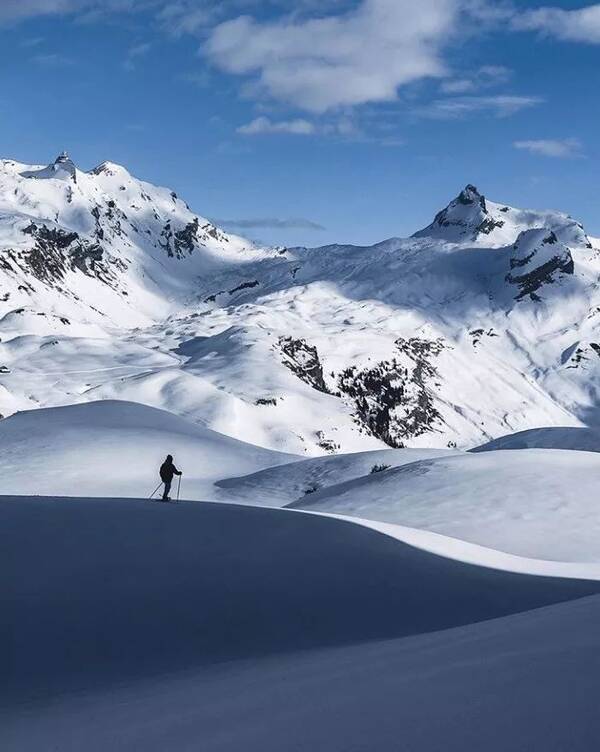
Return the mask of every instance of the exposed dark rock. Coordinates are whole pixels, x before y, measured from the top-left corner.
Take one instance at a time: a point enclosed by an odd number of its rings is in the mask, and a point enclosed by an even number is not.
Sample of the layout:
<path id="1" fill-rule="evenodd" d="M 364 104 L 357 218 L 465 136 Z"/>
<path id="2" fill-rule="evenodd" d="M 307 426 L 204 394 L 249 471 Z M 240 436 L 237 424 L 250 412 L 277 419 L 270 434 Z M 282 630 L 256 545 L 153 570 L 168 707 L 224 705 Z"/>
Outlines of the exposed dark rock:
<path id="1" fill-rule="evenodd" d="M 323 367 L 320 361 L 316 347 L 311 346 L 303 339 L 295 339 L 291 337 L 281 337 L 278 342 L 281 351 L 283 356 L 283 364 L 285 365 L 303 381 L 319 391 L 329 394 L 329 390 L 323 378 Z"/>
<path id="2" fill-rule="evenodd" d="M 323 431 L 317 431 L 317 445 L 322 449 L 327 452 L 331 454 L 335 454 L 340 448 L 339 444 L 330 439 L 326 438 Z"/>
<path id="3" fill-rule="evenodd" d="M 199 221 L 195 217 L 194 220 L 186 225 L 183 229 L 175 232 L 174 235 L 174 246 L 176 254 L 180 258 L 184 255 L 184 251 L 191 255 L 195 248 L 198 240 Z"/>
<path id="4" fill-rule="evenodd" d="M 31 248 L 18 251 L 15 260 L 18 266 L 23 267 L 41 281 L 51 285 L 63 280 L 68 270 L 79 271 L 89 276 L 93 276 L 109 285 L 113 280 L 113 276 L 105 262 L 103 250 L 99 244 L 90 242 L 76 233 L 33 223 L 24 228 L 23 233 L 32 236 L 35 242 Z"/>
<path id="5" fill-rule="evenodd" d="M 249 289 L 257 287 L 260 283 L 256 280 L 251 281 L 242 283 L 228 292 L 232 295 L 237 292 L 245 289 Z"/>
<path id="6" fill-rule="evenodd" d="M 400 337 L 395 344 L 403 357 L 381 362 L 373 366 L 360 370 L 354 365 L 341 373 L 338 379 L 338 385 L 340 392 L 353 400 L 355 407 L 355 419 L 371 434 L 393 447 L 402 448 L 406 440 L 434 430 L 436 423 L 441 422 L 441 416 L 435 406 L 433 396 L 428 386 L 430 381 L 438 375 L 430 360 L 443 350 L 443 342 L 412 338 L 407 340 Z"/>
<path id="7" fill-rule="evenodd" d="M 391 466 L 387 464 L 374 464 L 370 470 L 370 474 L 375 474 L 386 471 L 386 470 L 390 469 Z"/>

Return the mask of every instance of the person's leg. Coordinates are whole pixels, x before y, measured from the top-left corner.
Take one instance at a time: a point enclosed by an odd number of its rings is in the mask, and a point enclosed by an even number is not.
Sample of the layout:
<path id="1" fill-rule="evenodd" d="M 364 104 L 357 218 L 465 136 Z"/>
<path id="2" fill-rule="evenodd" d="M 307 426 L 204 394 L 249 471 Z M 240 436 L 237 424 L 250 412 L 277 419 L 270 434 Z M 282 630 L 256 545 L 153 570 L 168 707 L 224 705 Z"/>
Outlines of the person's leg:
<path id="1" fill-rule="evenodd" d="M 171 487 L 171 481 L 166 481 L 164 485 L 163 501 L 167 501 L 168 500 Z"/>

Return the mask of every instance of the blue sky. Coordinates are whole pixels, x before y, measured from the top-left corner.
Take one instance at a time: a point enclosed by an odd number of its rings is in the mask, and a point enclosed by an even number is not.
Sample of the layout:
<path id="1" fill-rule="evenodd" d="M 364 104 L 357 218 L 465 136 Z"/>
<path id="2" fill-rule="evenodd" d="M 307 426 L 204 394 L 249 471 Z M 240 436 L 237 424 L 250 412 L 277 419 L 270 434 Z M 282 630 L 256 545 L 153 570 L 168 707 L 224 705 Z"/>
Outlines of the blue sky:
<path id="1" fill-rule="evenodd" d="M 517 2 L 472 0 L 201 0 L 2 0 L 0 7 L 1 61 L 0 154 L 27 162 L 46 163 L 65 148 L 84 170 L 106 159 L 122 163 L 136 176 L 174 188 L 195 210 L 241 234 L 270 243 L 319 245 L 331 242 L 369 243 L 418 230 L 469 181 L 491 198 L 518 206 L 559 208 L 581 219 L 590 233 L 600 235 L 599 141 L 600 99 L 600 4 Z"/>

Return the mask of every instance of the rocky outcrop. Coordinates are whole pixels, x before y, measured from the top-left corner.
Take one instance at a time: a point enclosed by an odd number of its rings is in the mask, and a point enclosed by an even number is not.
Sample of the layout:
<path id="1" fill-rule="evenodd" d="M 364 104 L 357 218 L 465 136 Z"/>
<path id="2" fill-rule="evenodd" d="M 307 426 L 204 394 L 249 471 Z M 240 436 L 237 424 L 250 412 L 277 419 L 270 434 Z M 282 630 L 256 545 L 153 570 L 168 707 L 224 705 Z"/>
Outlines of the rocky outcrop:
<path id="1" fill-rule="evenodd" d="M 316 347 L 310 345 L 303 339 L 295 339 L 291 337 L 281 337 L 278 342 L 279 347 L 283 356 L 282 360 L 283 364 L 287 367 L 303 381 L 319 391 L 329 394 L 329 390 L 324 380 L 323 373 L 323 367 L 318 354 Z"/>
<path id="2" fill-rule="evenodd" d="M 32 222 L 22 230 L 24 234 L 32 237 L 33 243 L 30 248 L 13 251 L 7 255 L 18 267 L 23 268 L 40 281 L 50 285 L 63 280 L 67 271 L 79 271 L 89 276 L 93 276 L 108 284 L 114 276 L 105 261 L 102 247 L 97 243 L 93 243 L 73 232 Z"/>
<path id="3" fill-rule="evenodd" d="M 353 365 L 341 373 L 338 379 L 340 393 L 352 399 L 355 409 L 355 419 L 366 431 L 392 447 L 402 448 L 407 440 L 433 430 L 442 418 L 435 406 L 433 395 L 430 389 L 430 383 L 438 374 L 431 361 L 444 349 L 442 342 L 416 338 L 405 339 L 401 338 L 396 341 L 398 356 L 362 370 Z"/>

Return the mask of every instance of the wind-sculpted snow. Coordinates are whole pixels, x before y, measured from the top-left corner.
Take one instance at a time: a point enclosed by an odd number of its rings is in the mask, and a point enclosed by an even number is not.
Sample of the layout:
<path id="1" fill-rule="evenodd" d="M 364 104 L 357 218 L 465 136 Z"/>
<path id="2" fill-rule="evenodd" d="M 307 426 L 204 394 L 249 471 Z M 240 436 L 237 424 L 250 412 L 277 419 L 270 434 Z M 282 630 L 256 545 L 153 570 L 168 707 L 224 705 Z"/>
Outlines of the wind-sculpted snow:
<path id="1" fill-rule="evenodd" d="M 592 452 L 600 452 L 600 429 L 596 428 L 570 427 L 550 427 L 531 429 L 500 437 L 492 441 L 470 450 L 474 453 L 498 450 L 513 450 L 539 448 L 572 450 Z"/>
<path id="2" fill-rule="evenodd" d="M 200 748 L 209 752 L 276 752 L 294 748 L 338 752 L 405 747 L 424 751 L 479 749 L 589 752 L 600 730 L 595 693 L 598 677 L 598 583 L 523 576 L 470 566 L 432 555 L 347 522 L 279 510 L 192 503 L 169 506 L 134 500 L 0 498 L 0 566 L 3 573 L 1 643 L 11 660 L 3 662 L 0 743 L 5 752 L 32 752 L 51 747 L 67 752 L 143 749 L 149 752 Z"/>
<path id="3" fill-rule="evenodd" d="M 136 180 L 124 168 L 109 162 L 85 173 L 63 154 L 49 167 L 29 166 L 6 160 L 0 163 L 0 414 L 96 399 L 126 399 L 164 409 L 246 442 L 307 457 L 397 447 L 471 447 L 504 434 L 537 426 L 594 425 L 600 414 L 600 247 L 575 219 L 559 212 L 523 210 L 490 201 L 473 186 L 467 186 L 426 229 L 407 239 L 392 238 L 369 247 L 334 245 L 321 248 L 263 248 L 226 233 L 192 211 L 173 191 Z"/>
<path id="4" fill-rule="evenodd" d="M 100 401 L 64 407 L 30 411 L 17 414 L 0 422 L 0 494 L 42 494 L 149 497 L 160 481 L 158 469 L 168 453 L 174 455 L 176 464 L 183 472 L 182 489 L 187 498 L 205 499 L 212 498 L 218 493 L 213 486 L 213 482 L 244 471 L 248 472 L 292 461 L 295 456 L 282 454 L 239 442 L 164 411 L 133 403 L 114 401 Z"/>
<path id="5" fill-rule="evenodd" d="M 449 450 L 441 449 L 389 449 L 308 459 L 268 468 L 245 476 L 228 478 L 217 482 L 216 486 L 223 491 L 218 500 L 251 503 L 262 503 L 272 506 L 281 506 L 288 505 L 302 497 L 308 498 L 313 494 L 323 489 L 420 460 L 455 454 Z"/>
<path id="6" fill-rule="evenodd" d="M 598 479 L 600 475 L 600 455 L 590 452 L 544 449 L 524 449 L 520 451 L 493 451 L 477 453 L 463 453 L 418 461 L 321 489 L 300 498 L 289 506 L 310 510 L 378 521 L 437 533 L 499 551 L 527 558 L 561 562 L 600 562 L 600 519 L 598 513 Z"/>

